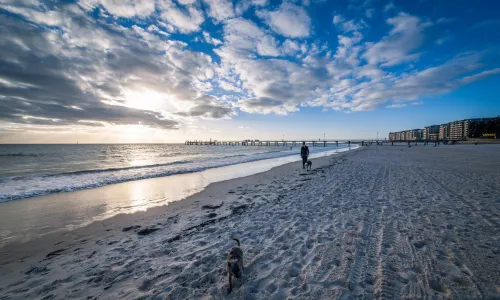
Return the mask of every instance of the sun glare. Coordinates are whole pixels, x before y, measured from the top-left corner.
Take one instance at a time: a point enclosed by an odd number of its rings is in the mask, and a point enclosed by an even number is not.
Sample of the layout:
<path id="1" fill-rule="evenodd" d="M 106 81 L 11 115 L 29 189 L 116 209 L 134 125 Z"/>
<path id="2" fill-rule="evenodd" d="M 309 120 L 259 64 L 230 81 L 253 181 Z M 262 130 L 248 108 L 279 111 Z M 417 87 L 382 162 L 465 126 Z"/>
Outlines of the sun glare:
<path id="1" fill-rule="evenodd" d="M 154 91 L 146 90 L 141 91 L 129 91 L 125 92 L 125 96 L 126 100 L 125 102 L 125 106 L 132 108 L 146 110 L 158 111 L 159 110 L 164 109 L 164 103 L 165 105 L 164 97 L 159 93 Z"/>

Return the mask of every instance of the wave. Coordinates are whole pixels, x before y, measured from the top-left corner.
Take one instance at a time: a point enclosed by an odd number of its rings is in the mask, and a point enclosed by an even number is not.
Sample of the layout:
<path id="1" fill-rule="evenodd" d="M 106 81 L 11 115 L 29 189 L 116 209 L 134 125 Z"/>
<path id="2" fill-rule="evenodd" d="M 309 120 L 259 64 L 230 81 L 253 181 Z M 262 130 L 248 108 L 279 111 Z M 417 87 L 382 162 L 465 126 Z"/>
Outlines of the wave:
<path id="1" fill-rule="evenodd" d="M 37 177 L 47 177 L 66 176 L 77 175 L 97 173 L 111 172 L 131 170 L 138 169 L 151 168 L 169 166 L 181 164 L 185 164 L 195 162 L 191 160 L 183 160 L 167 163 L 159 164 L 155 164 L 136 166 L 117 168 L 98 169 L 86 170 L 82 170 L 71 172 L 53 174 L 37 175 Z"/>
<path id="2" fill-rule="evenodd" d="M 241 154 L 218 158 L 206 157 L 201 161 L 184 160 L 160 164 L 155 164 L 118 168 L 113 168 L 89 170 L 84 170 L 72 172 L 53 174 L 22 176 L 6 178 L 9 183 L 5 182 L 5 178 L 0 178 L 0 183 L 5 184 L 10 190 L 5 189 L 0 195 L 0 203 L 26 198 L 64 192 L 101 187 L 107 185 L 145 179 L 162 177 L 187 173 L 200 172 L 208 169 L 227 166 L 242 163 L 247 163 L 267 159 L 297 155 L 284 151 L 274 151 L 272 152 L 265 152 L 249 155 Z M 15 187 L 21 188 L 30 187 L 45 187 L 21 191 Z M 166 170 L 162 167 L 171 167 L 178 166 L 175 168 Z M 142 169 L 150 169 L 146 172 L 140 171 Z M 188 165 L 193 162 L 197 165 Z M 238 159 L 238 157 L 246 157 L 243 159 Z M 133 170 L 138 170 L 141 172 L 133 172 Z"/>
<path id="3" fill-rule="evenodd" d="M 0 154 L 0 157 L 35 157 L 44 156 L 44 154 L 33 154 L 15 153 L 9 153 L 5 154 Z"/>

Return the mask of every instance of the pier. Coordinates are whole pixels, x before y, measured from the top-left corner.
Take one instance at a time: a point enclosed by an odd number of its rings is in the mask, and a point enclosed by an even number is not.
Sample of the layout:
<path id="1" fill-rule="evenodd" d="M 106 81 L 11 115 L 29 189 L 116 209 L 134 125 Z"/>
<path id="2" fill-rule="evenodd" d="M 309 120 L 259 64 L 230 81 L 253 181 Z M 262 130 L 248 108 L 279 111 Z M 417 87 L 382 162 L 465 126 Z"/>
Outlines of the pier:
<path id="1" fill-rule="evenodd" d="M 356 140 L 348 141 L 344 140 L 340 141 L 330 140 L 320 140 L 316 141 L 312 140 L 283 140 L 279 141 L 273 140 L 253 140 L 231 141 L 223 141 L 211 140 L 207 141 L 197 140 L 189 140 L 185 141 L 185 145 L 204 146 L 261 146 L 288 147 L 294 147 L 301 146 L 304 141 L 308 146 L 317 147 L 337 146 L 342 145 L 361 144 L 362 146 L 366 145 L 381 144 L 389 141 L 375 140 Z"/>
<path id="2" fill-rule="evenodd" d="M 259 146 L 290 147 L 294 147 L 301 146 L 304 141 L 306 142 L 306 145 L 314 147 L 330 147 L 344 145 L 358 144 L 362 146 L 379 145 L 387 144 L 394 145 L 394 143 L 402 143 L 410 145 L 418 145 L 418 143 L 425 145 L 439 143 L 447 144 L 451 143 L 452 144 L 456 142 L 455 140 L 320 140 L 316 141 L 312 140 L 284 140 L 279 141 L 273 140 L 253 140 L 231 141 L 225 141 L 211 140 L 207 141 L 199 140 L 187 140 L 184 145 L 201 146 Z"/>

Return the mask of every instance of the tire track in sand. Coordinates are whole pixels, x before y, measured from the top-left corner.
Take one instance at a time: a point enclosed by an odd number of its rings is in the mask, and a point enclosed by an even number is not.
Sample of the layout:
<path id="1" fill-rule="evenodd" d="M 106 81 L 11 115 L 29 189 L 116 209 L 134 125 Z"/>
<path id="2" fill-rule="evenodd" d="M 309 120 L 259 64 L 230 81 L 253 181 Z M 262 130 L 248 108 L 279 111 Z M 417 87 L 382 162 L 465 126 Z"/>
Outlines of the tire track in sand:
<path id="1" fill-rule="evenodd" d="M 387 177 L 388 170 L 384 167 L 378 166 L 378 170 L 374 180 L 371 186 L 370 191 L 365 199 L 365 212 L 362 219 L 363 220 L 362 227 L 356 242 L 354 260 L 350 266 L 350 271 L 347 280 L 348 288 L 351 293 L 356 296 L 362 296 L 365 292 L 373 290 L 373 286 L 380 280 L 378 270 L 380 259 L 380 251 L 379 247 L 381 235 L 374 233 L 380 232 L 381 226 L 381 211 L 380 204 L 387 199 L 384 196 L 384 191 L 381 184 L 382 180 Z"/>

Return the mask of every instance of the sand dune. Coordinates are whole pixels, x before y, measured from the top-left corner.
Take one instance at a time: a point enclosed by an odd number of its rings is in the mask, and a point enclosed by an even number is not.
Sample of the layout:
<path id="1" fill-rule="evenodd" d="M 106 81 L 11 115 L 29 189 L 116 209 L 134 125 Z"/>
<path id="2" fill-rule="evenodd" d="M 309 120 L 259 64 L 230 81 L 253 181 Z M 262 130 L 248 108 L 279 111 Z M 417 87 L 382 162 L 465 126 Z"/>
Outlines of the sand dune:
<path id="1" fill-rule="evenodd" d="M 111 219 L 68 235 L 47 237 L 42 240 L 3 248 L 0 263 L 0 299 L 334 299 L 500 299 L 500 214 L 500 148 L 496 146 L 399 147 L 383 146 L 370 146 L 351 152 L 313 160 L 313 171 L 304 171 L 298 163 L 281 166 L 264 173 L 211 185 L 201 193 L 166 207 L 156 208 L 147 212 Z M 228 294 L 225 262 L 227 250 L 235 244 L 231 237 L 240 237 L 245 254 L 244 284 L 236 283 L 232 293 Z"/>

